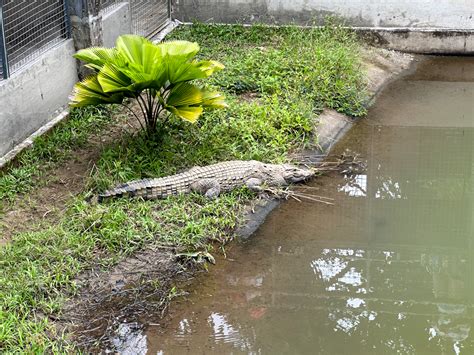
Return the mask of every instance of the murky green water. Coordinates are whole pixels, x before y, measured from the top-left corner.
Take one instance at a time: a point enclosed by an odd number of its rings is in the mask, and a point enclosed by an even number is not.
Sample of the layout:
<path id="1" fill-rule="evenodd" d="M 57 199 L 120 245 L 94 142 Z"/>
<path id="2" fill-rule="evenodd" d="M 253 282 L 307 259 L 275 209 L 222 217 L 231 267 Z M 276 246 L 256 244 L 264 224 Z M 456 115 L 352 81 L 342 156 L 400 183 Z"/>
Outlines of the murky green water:
<path id="1" fill-rule="evenodd" d="M 251 239 L 234 246 L 210 273 L 200 279 L 194 293 L 185 301 L 174 305 L 167 328 L 150 324 L 128 349 L 132 351 L 139 344 L 151 354 L 393 354 L 474 354 L 474 58 L 437 58 L 422 63 L 414 74 L 389 86 L 380 97 L 367 119 L 359 123 L 334 150 L 340 152 L 347 148 L 367 161 L 367 171 L 345 176 L 335 174 L 315 180 L 307 192 L 334 198 L 335 206 L 292 201 L 281 205 Z"/>

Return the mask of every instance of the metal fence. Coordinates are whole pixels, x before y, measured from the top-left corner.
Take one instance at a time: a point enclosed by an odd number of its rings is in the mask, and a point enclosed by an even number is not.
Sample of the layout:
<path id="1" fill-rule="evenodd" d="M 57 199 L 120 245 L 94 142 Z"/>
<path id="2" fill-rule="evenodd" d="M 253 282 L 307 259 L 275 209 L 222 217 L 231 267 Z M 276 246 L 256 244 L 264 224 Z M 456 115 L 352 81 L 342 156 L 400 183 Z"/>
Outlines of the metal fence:
<path id="1" fill-rule="evenodd" d="M 66 6 L 64 0 L 38 0 L 34 1 L 16 0 L 0 0 L 0 60 L 1 66 L 0 75 L 0 79 L 4 79 L 38 57 L 43 53 L 69 37 L 68 17 L 66 15 Z"/>
<path id="2" fill-rule="evenodd" d="M 69 21 L 67 14 L 67 0 L 0 0 L 0 80 L 6 78 L 26 65 L 57 44 L 70 37 Z M 132 27 L 132 33 L 150 37 L 165 26 L 170 18 L 170 0 L 130 0 Z M 117 0 L 89 0 L 89 6 L 106 11 L 110 10 L 123 1 Z"/>
<path id="3" fill-rule="evenodd" d="M 170 0 L 130 0 L 132 27 L 132 33 L 140 35 L 147 37 L 150 37 L 164 27 L 168 22 L 170 18 Z M 116 0 L 101 0 L 101 7 L 103 10 L 114 9 L 112 6 L 124 1 Z"/>

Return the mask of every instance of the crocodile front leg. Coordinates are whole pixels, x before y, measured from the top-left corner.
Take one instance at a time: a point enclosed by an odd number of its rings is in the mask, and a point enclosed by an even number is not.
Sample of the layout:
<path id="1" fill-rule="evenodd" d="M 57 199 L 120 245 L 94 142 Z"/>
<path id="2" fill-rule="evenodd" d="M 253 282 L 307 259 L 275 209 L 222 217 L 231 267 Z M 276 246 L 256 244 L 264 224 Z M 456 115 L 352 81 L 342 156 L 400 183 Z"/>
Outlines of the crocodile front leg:
<path id="1" fill-rule="evenodd" d="M 219 182 L 215 179 L 207 178 L 203 179 L 201 179 L 191 184 L 191 191 L 198 192 L 211 199 L 217 198 L 219 196 L 221 189 Z"/>
<path id="2" fill-rule="evenodd" d="M 262 186 L 263 182 L 261 179 L 257 178 L 250 178 L 245 181 L 245 185 L 252 191 L 256 192 L 260 192 L 263 190 Z"/>

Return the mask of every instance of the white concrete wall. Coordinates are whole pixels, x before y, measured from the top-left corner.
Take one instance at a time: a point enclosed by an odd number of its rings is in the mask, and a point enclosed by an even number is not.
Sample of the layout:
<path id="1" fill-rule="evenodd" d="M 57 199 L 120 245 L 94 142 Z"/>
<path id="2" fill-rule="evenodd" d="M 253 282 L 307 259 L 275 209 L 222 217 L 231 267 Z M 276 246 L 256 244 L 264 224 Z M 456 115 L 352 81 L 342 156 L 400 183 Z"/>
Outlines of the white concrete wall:
<path id="1" fill-rule="evenodd" d="M 18 149 L 24 146 L 20 144 L 33 133 L 39 130 L 48 123 L 52 124 L 54 119 L 66 108 L 69 101 L 68 97 L 74 85 L 78 80 L 78 73 L 77 61 L 71 56 L 76 52 L 73 41 L 69 39 L 45 53 L 39 58 L 5 80 L 0 80 L 0 163 L 19 149 L 12 150 L 16 145 Z M 97 17 L 88 19 L 93 29 L 90 45 L 102 45 L 108 47 L 114 46 L 116 38 L 122 34 L 127 34 L 131 32 L 131 16 L 129 2 L 125 1 L 111 7 L 108 11 L 104 11 Z"/>
<path id="2" fill-rule="evenodd" d="M 258 21 L 277 23 L 285 23 L 294 22 L 300 24 L 310 24 L 313 19 L 320 23 L 328 14 L 343 17 L 346 21 L 347 25 L 361 27 L 399 27 L 422 28 L 474 29 L 474 0 L 175 0 L 175 17 L 180 20 L 189 21 L 195 20 L 227 23 L 234 22 L 248 23 Z"/>
<path id="3" fill-rule="evenodd" d="M 113 6 L 108 10 L 104 11 L 102 15 L 102 38 L 103 46 L 107 47 L 111 47 L 115 46 L 115 42 L 118 36 L 131 33 L 131 19 L 130 6 L 129 2 L 123 2 Z"/>
<path id="4" fill-rule="evenodd" d="M 392 27 L 418 27 L 468 29 L 474 29 L 474 0 L 267 0 L 269 14 L 298 13 L 314 13 L 318 18 L 318 14 L 332 14 L 340 16 L 346 19 L 355 26 Z"/>
<path id="5" fill-rule="evenodd" d="M 0 157 L 22 141 L 46 123 L 54 118 L 68 102 L 68 97 L 77 79 L 76 61 L 72 56 L 75 51 L 72 39 L 63 42 L 47 52 L 22 70 L 12 74 L 10 78 L 0 81 Z"/>

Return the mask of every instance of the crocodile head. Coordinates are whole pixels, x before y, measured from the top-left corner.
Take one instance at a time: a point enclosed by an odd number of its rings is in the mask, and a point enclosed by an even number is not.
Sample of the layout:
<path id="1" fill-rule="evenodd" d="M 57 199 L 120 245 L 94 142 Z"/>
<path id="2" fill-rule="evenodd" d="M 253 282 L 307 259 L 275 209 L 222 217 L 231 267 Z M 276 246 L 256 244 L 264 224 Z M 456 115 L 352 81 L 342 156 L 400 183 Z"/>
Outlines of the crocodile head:
<path id="1" fill-rule="evenodd" d="M 314 172 L 313 170 L 301 168 L 293 165 L 288 164 L 284 164 L 283 167 L 283 174 L 282 172 L 283 177 L 287 183 L 296 183 L 305 181 L 314 176 Z"/>

